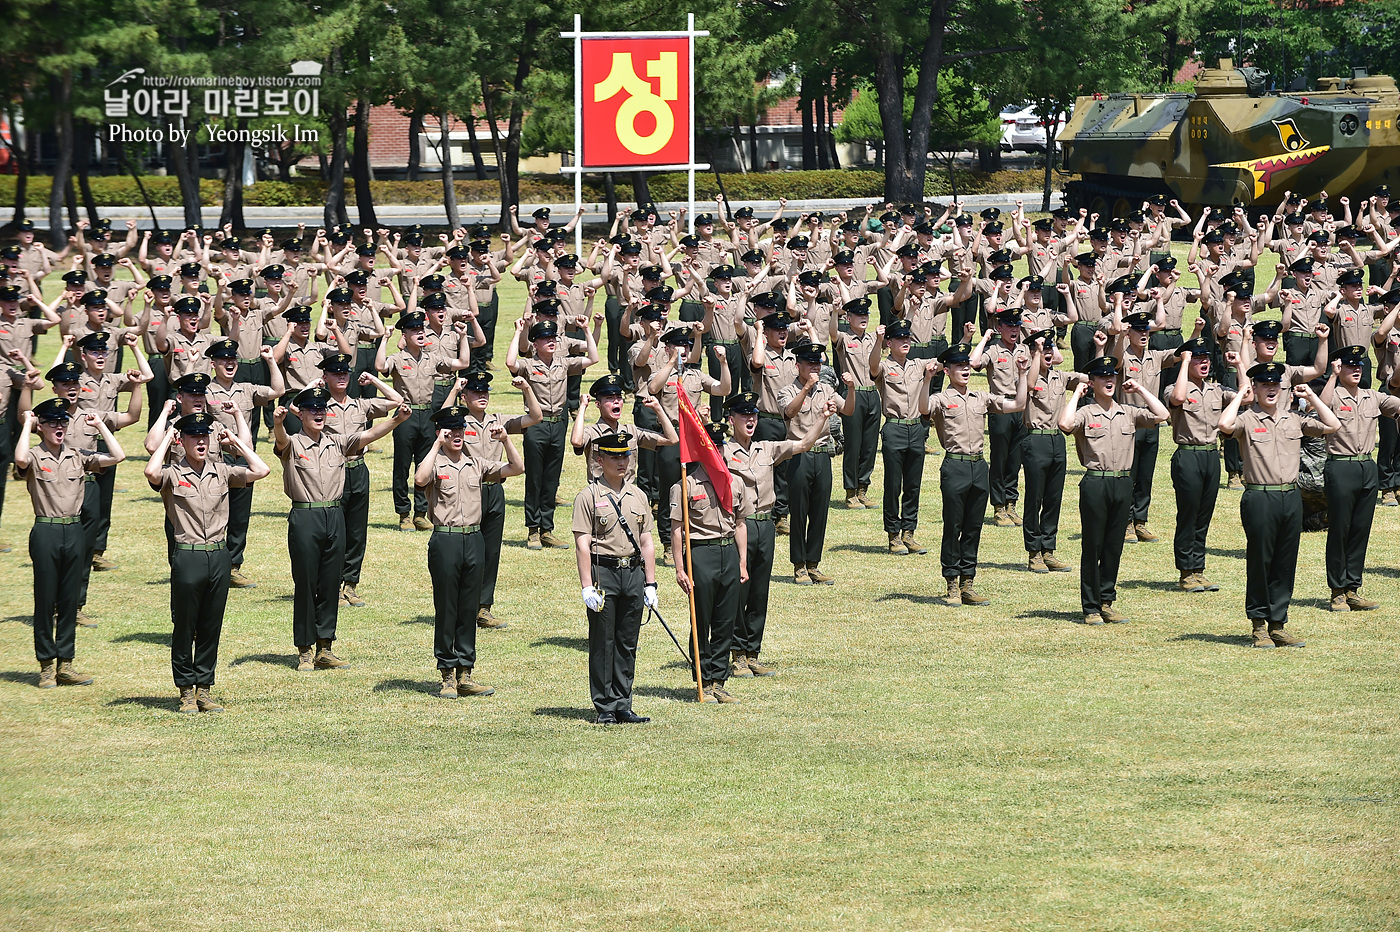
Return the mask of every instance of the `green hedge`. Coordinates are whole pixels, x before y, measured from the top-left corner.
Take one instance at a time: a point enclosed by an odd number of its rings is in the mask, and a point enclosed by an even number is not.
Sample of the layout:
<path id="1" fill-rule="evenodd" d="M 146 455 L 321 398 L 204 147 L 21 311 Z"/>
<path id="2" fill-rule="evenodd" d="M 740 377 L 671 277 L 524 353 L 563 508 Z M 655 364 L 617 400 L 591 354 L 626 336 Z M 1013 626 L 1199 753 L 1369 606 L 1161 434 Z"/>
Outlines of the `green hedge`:
<path id="1" fill-rule="evenodd" d="M 725 189 L 731 201 L 832 198 L 880 198 L 883 190 L 883 173 L 864 170 L 832 170 L 801 172 L 777 172 L 723 175 Z M 297 178 L 290 182 L 262 181 L 244 190 L 244 206 L 319 206 L 324 204 L 326 184 L 318 178 Z M 959 170 L 956 174 L 959 194 L 980 194 L 1040 190 L 1040 171 L 1009 171 L 986 173 Z M 371 188 L 376 205 L 441 204 L 441 180 L 419 181 L 372 181 Z M 93 176 L 90 181 L 95 202 L 102 207 L 144 207 L 144 202 L 133 178 L 125 175 Z M 522 204 L 572 202 L 573 188 L 568 180 L 549 175 L 525 175 L 519 180 Z M 647 181 L 653 201 L 672 205 L 685 200 L 687 179 L 683 172 L 651 175 Z M 176 177 L 144 176 L 140 179 L 153 206 L 177 207 L 182 205 Z M 498 181 L 456 180 L 456 195 L 460 203 L 498 203 Z M 31 176 L 28 183 L 27 207 L 46 208 L 52 181 L 49 176 Z M 951 191 L 946 171 L 930 168 L 925 181 L 926 197 L 948 197 Z M 218 206 L 222 200 L 223 182 L 216 179 L 200 179 L 201 202 L 206 206 Z M 710 201 L 720 192 L 713 172 L 696 175 L 696 200 Z M 16 177 L 0 174 L 0 205 L 13 205 Z M 597 203 L 605 199 L 602 183 L 589 179 L 584 183 L 584 200 Z M 615 194 L 622 203 L 633 200 L 630 176 L 619 176 Z M 356 202 L 353 185 L 347 177 L 345 195 L 351 206 Z"/>

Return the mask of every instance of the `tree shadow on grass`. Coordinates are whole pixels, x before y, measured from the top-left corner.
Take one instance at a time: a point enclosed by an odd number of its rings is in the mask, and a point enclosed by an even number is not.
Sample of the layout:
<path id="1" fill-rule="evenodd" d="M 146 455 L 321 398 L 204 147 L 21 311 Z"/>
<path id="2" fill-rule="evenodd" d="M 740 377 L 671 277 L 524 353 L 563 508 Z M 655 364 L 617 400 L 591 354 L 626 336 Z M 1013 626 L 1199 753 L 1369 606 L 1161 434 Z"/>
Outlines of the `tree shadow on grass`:
<path id="1" fill-rule="evenodd" d="M 591 722 L 594 714 L 592 710 L 569 707 L 539 707 L 534 710 L 532 715 L 579 721 Z"/>
<path id="2" fill-rule="evenodd" d="M 834 552 L 852 552 L 877 555 L 883 555 L 888 554 L 888 547 L 870 544 L 840 544 L 825 548 L 829 551 Z"/>
<path id="3" fill-rule="evenodd" d="M 896 592 L 876 597 L 875 602 L 896 601 L 905 601 L 923 605 L 936 605 L 948 607 L 943 601 L 944 594 L 931 594 Z"/>
<path id="4" fill-rule="evenodd" d="M 29 686 L 37 686 L 38 680 L 38 670 L 32 672 L 10 671 L 0 671 L 0 681 L 9 682 Z"/>
<path id="5" fill-rule="evenodd" d="M 442 684 L 433 682 L 397 678 L 382 681 L 371 689 L 375 693 L 389 692 L 409 692 L 437 696 Z"/>
<path id="6" fill-rule="evenodd" d="M 1329 601 L 1321 598 L 1295 598 L 1291 601 L 1291 605 L 1296 606 L 1313 608 L 1322 611 L 1330 611 L 1330 605 Z"/>
<path id="7" fill-rule="evenodd" d="M 401 625 L 406 625 L 421 624 L 432 625 L 436 622 L 434 616 L 424 615 L 419 615 L 414 618 L 405 620 L 399 623 Z"/>
<path id="8" fill-rule="evenodd" d="M 114 699 L 105 704 L 109 707 L 130 706 L 140 706 L 151 709 L 166 711 L 174 711 L 177 705 L 177 701 L 174 696 L 157 697 L 153 696 L 129 696 Z"/>
<path id="9" fill-rule="evenodd" d="M 1400 578 L 1400 568 L 1386 567 L 1369 567 L 1365 570 L 1368 574 L 1372 574 L 1390 578 Z"/>
<path id="10" fill-rule="evenodd" d="M 168 633 L 152 632 L 133 632 L 112 639 L 112 643 L 125 643 L 138 642 L 169 647 L 172 635 Z"/>
<path id="11" fill-rule="evenodd" d="M 27 614 L 23 615 L 15 615 L 4 618 L 0 623 L 19 623 L 32 628 L 33 624 L 32 614 Z"/>
<path id="12" fill-rule="evenodd" d="M 1207 547 L 1207 554 L 1213 556 L 1232 559 L 1242 560 L 1246 559 L 1246 551 L 1243 549 L 1224 549 L 1212 547 Z"/>
<path id="13" fill-rule="evenodd" d="M 587 638 L 581 637 L 553 636 L 538 639 L 532 643 L 531 647 L 552 646 L 586 652 L 590 649 Z"/>
<path id="14" fill-rule="evenodd" d="M 695 703 L 697 694 L 695 687 L 691 686 L 681 688 L 653 686 L 642 686 L 634 689 L 634 695 L 665 699 L 673 701 Z"/>
<path id="15" fill-rule="evenodd" d="M 1179 635 L 1169 639 L 1174 642 L 1187 641 L 1195 641 L 1239 647 L 1250 647 L 1253 642 L 1252 636 L 1242 635 L 1229 635 L 1200 632 L 1193 632 Z"/>
<path id="16" fill-rule="evenodd" d="M 1127 580 L 1119 579 L 1116 584 L 1117 588 L 1130 590 L 1137 589 L 1143 589 L 1167 592 L 1181 592 L 1177 583 L 1168 580 L 1146 579 L 1133 579 Z M 1194 593 L 1199 595 L 1204 593 Z"/>
<path id="17" fill-rule="evenodd" d="M 156 579 L 147 580 L 143 583 L 148 586 L 165 586 L 170 584 L 170 576 Z"/>
<path id="18" fill-rule="evenodd" d="M 231 668 L 250 662 L 295 668 L 298 663 L 298 659 L 295 655 L 280 653 L 261 653 L 245 655 L 237 658 L 230 663 Z"/>
<path id="19" fill-rule="evenodd" d="M 1082 611 L 1049 610 L 1041 609 L 1023 612 L 1013 616 L 1017 619 L 1057 621 L 1064 621 L 1082 623 L 1084 617 Z"/>

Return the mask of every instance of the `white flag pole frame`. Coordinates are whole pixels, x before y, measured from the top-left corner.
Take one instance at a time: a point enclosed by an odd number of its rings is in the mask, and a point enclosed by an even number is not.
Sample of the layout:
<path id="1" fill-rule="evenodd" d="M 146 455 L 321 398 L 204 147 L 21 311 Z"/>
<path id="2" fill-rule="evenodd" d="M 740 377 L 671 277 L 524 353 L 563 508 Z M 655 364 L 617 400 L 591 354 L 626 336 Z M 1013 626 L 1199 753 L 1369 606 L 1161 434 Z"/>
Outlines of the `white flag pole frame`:
<path id="1" fill-rule="evenodd" d="M 575 14 L 573 32 L 560 32 L 560 37 L 574 39 L 575 91 L 575 134 L 574 165 L 561 167 L 560 173 L 574 175 L 574 195 L 575 217 L 582 206 L 582 176 L 584 169 L 581 164 L 582 132 L 582 41 L 586 38 L 686 38 L 688 42 L 689 94 L 688 119 L 689 146 L 687 163 L 662 165 L 589 167 L 589 171 L 597 172 L 646 170 L 651 171 L 686 170 L 688 175 L 688 196 L 687 229 L 689 233 L 694 233 L 695 199 L 695 175 L 697 170 L 704 171 L 710 168 L 709 163 L 695 163 L 695 38 L 709 36 L 708 30 L 695 30 L 695 16 L 690 12 L 687 16 L 687 29 L 683 31 L 604 32 L 586 33 L 582 31 L 581 14 Z M 582 255 L 583 225 L 581 221 L 575 226 L 575 253 Z"/>

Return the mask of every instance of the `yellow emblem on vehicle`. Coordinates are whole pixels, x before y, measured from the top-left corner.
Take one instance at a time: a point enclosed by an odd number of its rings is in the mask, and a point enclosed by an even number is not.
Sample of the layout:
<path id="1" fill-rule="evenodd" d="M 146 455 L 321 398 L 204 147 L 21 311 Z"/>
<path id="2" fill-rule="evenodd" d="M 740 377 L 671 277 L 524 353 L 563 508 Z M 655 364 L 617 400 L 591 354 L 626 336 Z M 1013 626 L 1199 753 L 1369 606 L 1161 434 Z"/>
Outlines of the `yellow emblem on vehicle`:
<path id="1" fill-rule="evenodd" d="M 1281 120 L 1273 120 L 1272 122 L 1278 133 L 1281 142 L 1286 150 L 1290 152 L 1301 150 L 1307 147 L 1309 142 L 1301 133 L 1292 118 Z"/>

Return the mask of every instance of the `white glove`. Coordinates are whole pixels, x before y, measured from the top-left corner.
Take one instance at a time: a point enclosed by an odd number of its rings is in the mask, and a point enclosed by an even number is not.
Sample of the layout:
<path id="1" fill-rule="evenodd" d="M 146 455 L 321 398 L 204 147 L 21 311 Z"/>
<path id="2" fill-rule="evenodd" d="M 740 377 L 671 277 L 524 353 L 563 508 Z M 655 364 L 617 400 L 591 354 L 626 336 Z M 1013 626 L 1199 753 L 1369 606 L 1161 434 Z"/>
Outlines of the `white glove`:
<path id="1" fill-rule="evenodd" d="M 656 583 L 645 584 L 644 591 L 644 603 L 648 608 L 655 609 L 659 607 L 658 591 Z"/>
<path id="2" fill-rule="evenodd" d="M 600 611 L 604 605 L 605 597 L 603 593 L 594 586 L 589 586 L 582 589 L 581 592 L 583 602 L 588 609 L 595 611 Z"/>

